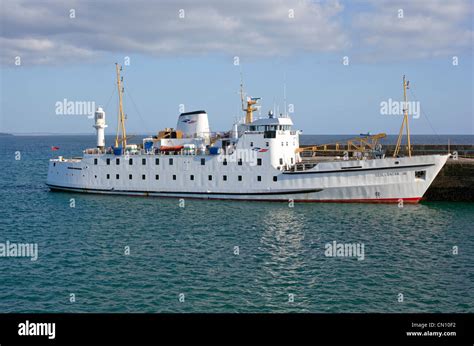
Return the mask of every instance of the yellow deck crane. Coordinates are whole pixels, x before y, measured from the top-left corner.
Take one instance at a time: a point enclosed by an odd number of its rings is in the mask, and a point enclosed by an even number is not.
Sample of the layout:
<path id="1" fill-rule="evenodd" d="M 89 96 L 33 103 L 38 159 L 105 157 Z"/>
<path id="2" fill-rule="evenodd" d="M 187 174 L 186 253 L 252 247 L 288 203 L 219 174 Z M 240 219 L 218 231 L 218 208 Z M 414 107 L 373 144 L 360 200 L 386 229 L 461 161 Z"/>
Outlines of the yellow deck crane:
<path id="1" fill-rule="evenodd" d="M 381 133 L 373 135 L 368 135 L 352 138 L 344 141 L 307 147 L 301 147 L 296 149 L 296 153 L 307 152 L 312 152 L 314 155 L 319 152 L 329 153 L 348 152 L 362 152 L 373 151 L 377 149 L 377 145 L 379 144 L 379 140 L 386 137 L 386 133 Z"/>

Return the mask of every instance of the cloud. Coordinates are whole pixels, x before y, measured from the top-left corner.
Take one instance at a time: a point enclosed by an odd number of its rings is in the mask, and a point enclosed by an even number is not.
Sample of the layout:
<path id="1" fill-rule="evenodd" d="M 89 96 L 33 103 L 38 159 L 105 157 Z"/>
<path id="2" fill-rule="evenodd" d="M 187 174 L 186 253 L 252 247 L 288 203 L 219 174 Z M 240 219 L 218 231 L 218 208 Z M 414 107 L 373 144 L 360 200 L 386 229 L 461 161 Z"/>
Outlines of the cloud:
<path id="1" fill-rule="evenodd" d="M 339 50 L 348 45 L 348 38 L 343 32 L 337 18 L 343 7 L 336 1 L 325 2 L 272 0 L 256 1 L 247 0 L 236 3 L 216 0 L 171 2 L 119 1 L 106 0 L 98 1 L 71 1 L 67 3 L 60 1 L 2 1 L 2 61 L 11 62 L 16 54 L 33 63 L 40 63 L 36 58 L 41 56 L 43 61 L 60 61 L 98 56 L 105 52 L 120 53 L 126 52 L 157 56 L 176 55 L 183 56 L 188 55 L 221 53 L 235 55 L 269 56 L 274 55 L 288 55 L 303 51 L 320 52 Z M 75 18 L 70 18 L 70 9 L 75 10 Z M 290 19 L 290 10 L 295 15 Z"/>
<path id="2" fill-rule="evenodd" d="M 25 64 L 60 64 L 70 62 L 96 61 L 107 54 L 140 54 L 157 57 L 168 56 L 188 56 L 218 54 L 259 57 L 296 55 L 306 53 L 316 54 L 332 52 L 343 55 L 355 55 L 366 60 L 417 58 L 422 58 L 444 55 L 469 49 L 472 39 L 472 31 L 466 22 L 473 15 L 470 0 L 462 1 L 425 0 L 379 1 L 369 0 L 356 2 L 365 6 L 355 6 L 354 2 L 295 0 L 245 0 L 236 2 L 219 0 L 183 1 L 106 0 L 94 1 L 18 0 L 1 2 L 0 62 L 4 64 L 12 64 L 16 56 L 20 56 Z M 397 13 L 399 8 L 404 9 L 404 19 L 398 19 Z M 74 9 L 75 19 L 69 16 Z"/>
<path id="3" fill-rule="evenodd" d="M 92 58 L 97 55 L 92 51 L 62 42 L 58 42 L 43 38 L 19 38 L 15 39 L 0 37 L 0 47 L 2 47 L 2 63 L 7 64 L 13 64 L 17 56 L 21 58 L 21 62 L 25 63 L 24 57 L 26 57 L 26 62 L 37 64 L 53 64 L 59 61 L 63 62 L 83 60 L 81 61 L 93 59 Z"/>
<path id="4" fill-rule="evenodd" d="M 402 60 L 412 58 L 427 58 L 443 56 L 451 56 L 465 52 L 469 52 L 472 46 L 473 34 L 470 23 L 472 19 L 472 2 L 463 0 L 427 0 L 411 1 L 407 0 L 395 1 L 379 0 L 369 2 L 373 9 L 354 15 L 353 20 L 354 38 L 363 49 L 356 52 L 363 60 Z"/>

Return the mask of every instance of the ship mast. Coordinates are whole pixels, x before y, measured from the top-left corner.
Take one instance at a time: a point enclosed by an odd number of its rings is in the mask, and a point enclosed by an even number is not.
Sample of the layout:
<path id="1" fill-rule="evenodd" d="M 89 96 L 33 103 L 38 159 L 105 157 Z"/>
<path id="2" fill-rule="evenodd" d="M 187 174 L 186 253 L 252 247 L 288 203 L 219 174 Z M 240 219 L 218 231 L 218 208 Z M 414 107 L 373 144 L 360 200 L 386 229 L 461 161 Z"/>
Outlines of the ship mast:
<path id="1" fill-rule="evenodd" d="M 256 105 L 261 98 L 257 97 L 247 97 L 247 104 L 245 107 L 244 102 L 244 93 L 242 77 L 241 75 L 240 94 L 241 98 L 242 110 L 246 112 L 245 120 L 245 124 L 249 124 L 253 122 L 253 112 L 258 110 L 259 108 L 252 106 Z"/>
<path id="2" fill-rule="evenodd" d="M 118 90 L 119 100 L 119 106 L 118 117 L 117 130 L 115 142 L 115 148 L 119 147 L 119 143 L 121 144 L 122 150 L 125 150 L 127 143 L 126 136 L 125 123 L 125 119 L 123 111 L 123 92 L 122 79 L 120 75 L 120 71 L 122 71 L 122 67 L 116 63 L 117 86 Z M 121 133 L 120 140 L 119 137 L 119 133 Z"/>
<path id="3" fill-rule="evenodd" d="M 394 152 L 394 157 L 397 157 L 399 153 L 403 135 L 403 130 L 406 124 L 407 143 L 407 146 L 408 156 L 411 157 L 411 145 L 409 125 L 408 118 L 408 108 L 407 95 L 406 91 L 408 87 L 408 83 L 405 78 L 405 74 L 403 77 L 404 105 L 404 109 L 403 107 L 404 116 L 401 127 L 399 133 L 396 146 Z"/>

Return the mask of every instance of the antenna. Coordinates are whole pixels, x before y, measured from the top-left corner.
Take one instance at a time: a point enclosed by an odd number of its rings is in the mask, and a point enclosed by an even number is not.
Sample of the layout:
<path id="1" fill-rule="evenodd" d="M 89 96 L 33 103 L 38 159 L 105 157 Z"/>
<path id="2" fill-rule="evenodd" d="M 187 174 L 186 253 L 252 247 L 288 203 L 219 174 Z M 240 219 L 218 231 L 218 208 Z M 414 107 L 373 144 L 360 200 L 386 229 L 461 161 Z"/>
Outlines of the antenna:
<path id="1" fill-rule="evenodd" d="M 243 80 L 243 75 L 241 66 L 239 64 L 240 72 L 240 88 L 241 106 L 242 110 L 245 111 L 246 109 L 244 103 L 244 97 Z"/>
<path id="2" fill-rule="evenodd" d="M 273 113 L 275 116 L 275 113 L 278 118 L 278 114 L 276 112 L 276 99 L 274 96 L 273 101 Z"/>
<path id="3" fill-rule="evenodd" d="M 284 97 L 284 115 L 287 117 L 288 116 L 287 109 L 286 91 L 286 74 L 285 72 L 284 77 L 283 89 Z"/>

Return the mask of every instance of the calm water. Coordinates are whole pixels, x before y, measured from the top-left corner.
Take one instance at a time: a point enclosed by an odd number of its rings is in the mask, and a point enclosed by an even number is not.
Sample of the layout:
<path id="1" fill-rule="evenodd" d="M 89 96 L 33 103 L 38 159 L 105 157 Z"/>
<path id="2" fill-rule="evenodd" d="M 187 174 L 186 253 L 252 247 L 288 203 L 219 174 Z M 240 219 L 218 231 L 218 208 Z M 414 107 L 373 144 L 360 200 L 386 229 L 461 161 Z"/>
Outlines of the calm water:
<path id="1" fill-rule="evenodd" d="M 78 156 L 83 148 L 94 145 L 94 137 L 48 137 L 0 137 L 0 241 L 38 243 L 39 257 L 36 263 L 27 258 L 0 258 L 0 312 L 474 312 L 474 203 L 429 203 L 399 208 L 395 205 L 333 204 L 298 204 L 292 209 L 285 203 L 186 201 L 185 208 L 178 208 L 178 200 L 134 197 L 100 196 L 49 192 L 45 185 L 48 158 L 54 155 Z M 328 257 L 324 256 L 325 244 L 333 241 L 364 244 L 365 259 Z M 61 146 L 60 152 L 50 152 L 53 145 Z M 69 302 L 70 293 L 76 294 L 76 303 Z M 453 246 L 459 246 L 459 255 L 452 255 Z M 76 208 L 70 208 L 70 198 L 75 198 Z M 21 152 L 21 160 L 15 160 L 15 151 Z M 401 304 L 397 300 L 399 292 L 405 297 Z M 124 255 L 125 246 L 130 246 L 130 255 Z M 184 293 L 184 302 L 178 302 L 180 293 Z M 289 302 L 289 294 L 294 294 L 294 302 Z M 239 255 L 234 254 L 235 245 L 239 247 Z"/>

